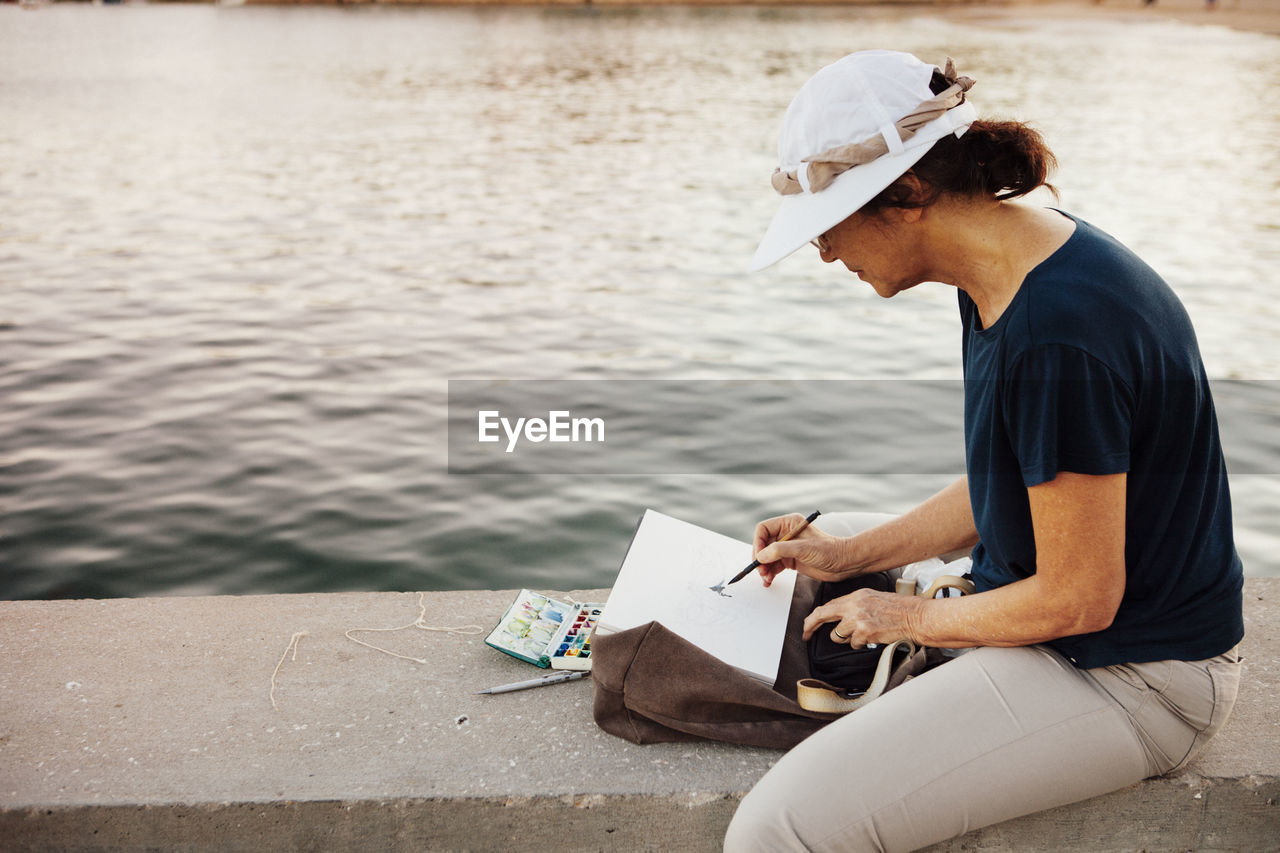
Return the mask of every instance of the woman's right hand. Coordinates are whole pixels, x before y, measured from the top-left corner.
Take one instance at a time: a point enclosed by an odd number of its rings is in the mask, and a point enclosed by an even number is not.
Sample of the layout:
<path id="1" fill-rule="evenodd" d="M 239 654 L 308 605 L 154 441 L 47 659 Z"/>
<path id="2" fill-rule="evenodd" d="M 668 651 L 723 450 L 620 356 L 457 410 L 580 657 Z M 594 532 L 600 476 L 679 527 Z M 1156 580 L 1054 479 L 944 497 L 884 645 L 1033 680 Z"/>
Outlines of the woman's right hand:
<path id="1" fill-rule="evenodd" d="M 838 580 L 848 575 L 851 569 L 847 561 L 848 540 L 828 534 L 811 525 L 804 529 L 793 540 L 781 541 L 804 524 L 806 517 L 797 513 L 768 519 L 756 525 L 754 537 L 754 558 L 760 562 L 758 570 L 766 587 L 770 586 L 774 578 L 785 569 L 792 569 L 802 574 L 824 581 Z"/>

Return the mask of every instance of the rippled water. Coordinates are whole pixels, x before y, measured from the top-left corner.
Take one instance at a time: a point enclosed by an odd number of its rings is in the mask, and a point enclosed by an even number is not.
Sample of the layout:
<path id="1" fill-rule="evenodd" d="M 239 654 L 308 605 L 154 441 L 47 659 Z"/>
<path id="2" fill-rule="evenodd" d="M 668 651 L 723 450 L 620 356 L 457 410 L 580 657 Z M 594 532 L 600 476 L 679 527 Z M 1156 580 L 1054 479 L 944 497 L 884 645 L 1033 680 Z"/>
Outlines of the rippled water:
<path id="1" fill-rule="evenodd" d="M 1059 155 L 1061 205 L 1125 240 L 1165 275 L 1189 306 L 1212 377 L 1280 379 L 1274 273 L 1280 263 L 1280 38 L 1168 23 L 944 18 L 927 9 L 386 9 L 75 5 L 0 13 L 0 595 L 26 597 L 609 585 L 637 515 L 647 505 L 745 538 L 756 518 L 793 509 L 904 509 L 946 481 L 935 476 L 463 476 L 447 474 L 446 397 L 448 379 L 945 379 L 958 377 L 958 323 L 951 289 L 925 286 L 890 302 L 804 253 L 757 277 L 740 273 L 776 201 L 768 185 L 777 121 L 792 93 L 815 69 L 854 48 L 891 46 L 940 62 L 948 53 L 979 82 L 971 96 L 985 114 L 1035 120 Z M 1250 575 L 1278 575 L 1280 475 L 1233 477 L 1239 544 Z M 1280 451 L 1269 436 L 1250 451 L 1258 470 L 1280 471 Z M 913 425 L 883 423 L 884 442 Z"/>

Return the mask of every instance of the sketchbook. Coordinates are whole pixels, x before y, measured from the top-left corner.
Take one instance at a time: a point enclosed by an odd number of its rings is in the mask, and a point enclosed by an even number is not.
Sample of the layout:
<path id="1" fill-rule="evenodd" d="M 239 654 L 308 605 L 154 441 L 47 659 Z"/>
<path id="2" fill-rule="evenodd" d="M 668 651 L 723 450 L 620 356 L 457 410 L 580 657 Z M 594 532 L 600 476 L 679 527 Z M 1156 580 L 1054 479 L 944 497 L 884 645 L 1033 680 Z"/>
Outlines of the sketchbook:
<path id="1" fill-rule="evenodd" d="M 771 687 L 776 680 L 796 575 L 786 571 L 775 578 L 772 586 L 766 589 L 756 572 L 718 593 L 709 588 L 732 577 L 752 561 L 752 545 L 647 508 L 640 520 L 600 618 L 595 633 L 606 635 L 655 621 L 712 655 Z"/>

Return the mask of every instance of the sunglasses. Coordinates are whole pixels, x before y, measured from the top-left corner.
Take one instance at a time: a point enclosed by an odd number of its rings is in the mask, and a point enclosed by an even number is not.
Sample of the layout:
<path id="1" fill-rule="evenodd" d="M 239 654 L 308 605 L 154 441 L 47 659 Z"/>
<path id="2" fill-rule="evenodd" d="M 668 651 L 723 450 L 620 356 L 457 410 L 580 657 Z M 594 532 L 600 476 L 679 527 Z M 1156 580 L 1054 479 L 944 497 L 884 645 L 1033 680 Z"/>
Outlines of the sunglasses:
<path id="1" fill-rule="evenodd" d="M 827 232 L 825 232 L 809 242 L 819 250 L 820 253 L 825 254 L 829 252 L 831 248 L 830 242 L 827 236 Z"/>

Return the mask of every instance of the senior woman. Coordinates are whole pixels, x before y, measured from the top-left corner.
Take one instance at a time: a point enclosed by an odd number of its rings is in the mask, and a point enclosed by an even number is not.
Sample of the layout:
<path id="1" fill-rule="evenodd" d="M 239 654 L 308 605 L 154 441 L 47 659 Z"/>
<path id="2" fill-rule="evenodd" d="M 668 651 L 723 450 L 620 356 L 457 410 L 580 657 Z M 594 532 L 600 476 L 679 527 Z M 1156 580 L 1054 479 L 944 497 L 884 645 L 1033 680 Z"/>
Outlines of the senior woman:
<path id="1" fill-rule="evenodd" d="M 1233 542 L 1228 486 L 1212 400 L 1191 323 L 1177 297 L 1153 270 L 1107 234 L 1068 214 L 1012 200 L 1043 186 L 1054 159 L 1037 133 L 1021 123 L 980 121 L 966 95 L 973 81 L 900 52 L 855 52 L 822 70 L 801 89 L 784 117 L 775 185 L 783 199 L 752 264 L 763 269 L 812 240 L 826 263 L 839 261 L 885 298 L 929 281 L 957 288 L 965 382 L 966 476 L 902 516 L 851 536 L 811 527 L 787 542 L 801 516 L 776 517 L 758 524 L 754 545 L 766 584 L 785 569 L 828 581 L 883 570 L 969 547 L 977 595 L 929 600 L 863 590 L 819 607 L 805 621 L 806 637 L 821 629 L 854 646 L 905 639 L 936 647 L 973 649 L 833 723 L 788 752 L 743 801 L 726 835 L 727 850 L 908 850 L 1023 814 L 1098 795 L 1182 766 L 1215 734 L 1231 711 L 1239 679 L 1242 569 Z"/>

